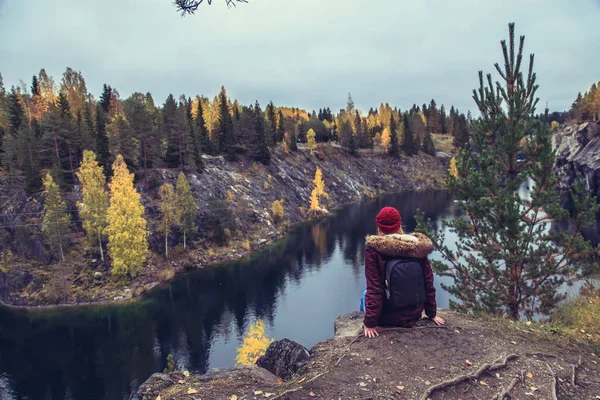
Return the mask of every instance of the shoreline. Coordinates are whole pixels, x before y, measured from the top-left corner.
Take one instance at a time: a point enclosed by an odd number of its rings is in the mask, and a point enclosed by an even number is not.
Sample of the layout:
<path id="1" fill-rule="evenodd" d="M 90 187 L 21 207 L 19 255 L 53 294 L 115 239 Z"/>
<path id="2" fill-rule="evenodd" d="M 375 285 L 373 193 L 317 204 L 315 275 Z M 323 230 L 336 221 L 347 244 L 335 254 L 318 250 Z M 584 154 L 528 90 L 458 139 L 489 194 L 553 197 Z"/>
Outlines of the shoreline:
<path id="1" fill-rule="evenodd" d="M 119 305 L 130 304 L 140 300 L 156 287 L 174 280 L 183 273 L 206 268 L 219 268 L 226 264 L 240 261 L 252 257 L 261 251 L 265 251 L 279 242 L 289 239 L 289 233 L 303 225 L 333 217 L 339 210 L 365 202 L 401 193 L 402 191 L 385 192 L 374 197 L 364 197 L 357 201 L 340 204 L 331 211 L 327 210 L 327 214 L 319 217 L 304 219 L 285 227 L 285 231 L 278 230 L 278 237 L 267 239 L 253 248 L 240 253 L 239 248 L 232 246 L 226 246 L 219 248 L 225 252 L 226 256 L 217 254 L 207 263 L 199 265 L 193 263 L 194 253 L 186 253 L 186 257 L 177 261 L 177 265 L 173 275 L 167 279 L 152 282 L 145 288 L 131 297 L 113 298 L 102 298 L 97 301 L 51 304 L 25 305 L 16 305 L 7 303 L 0 300 L 0 307 L 16 310 L 47 310 L 67 308 Z M 427 187 L 417 187 L 406 191 L 422 192 L 428 190 L 435 191 L 444 191 L 442 187 L 435 188 Z M 163 259 L 163 263 L 168 264 L 176 261 Z M 232 249 L 236 252 L 231 253 Z"/>

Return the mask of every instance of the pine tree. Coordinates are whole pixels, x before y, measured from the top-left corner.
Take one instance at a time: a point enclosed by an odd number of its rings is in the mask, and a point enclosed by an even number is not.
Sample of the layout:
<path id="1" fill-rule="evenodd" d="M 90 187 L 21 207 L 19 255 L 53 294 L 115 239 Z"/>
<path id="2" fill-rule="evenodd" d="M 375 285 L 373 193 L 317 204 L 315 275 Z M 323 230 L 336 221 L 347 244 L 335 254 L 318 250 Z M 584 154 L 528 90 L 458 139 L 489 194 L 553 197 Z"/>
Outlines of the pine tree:
<path id="1" fill-rule="evenodd" d="M 267 122 L 268 129 L 266 129 L 267 133 L 267 141 L 270 146 L 274 146 L 278 142 L 277 137 L 277 116 L 275 112 L 275 108 L 272 101 L 268 105 L 265 111 Z"/>
<path id="2" fill-rule="evenodd" d="M 200 98 L 197 99 L 198 104 L 195 116 L 195 128 L 197 140 L 200 144 L 200 148 L 202 152 L 211 155 L 216 155 L 216 151 L 212 142 L 209 136 L 208 131 L 206 127 L 206 122 L 204 116 L 204 112 L 202 102 Z"/>
<path id="3" fill-rule="evenodd" d="M 165 240 L 165 258 L 169 259 L 168 252 L 168 239 L 174 226 L 179 225 L 179 217 L 177 207 L 177 200 L 173 185 L 169 183 L 164 183 L 159 189 L 158 193 L 160 200 L 159 210 L 161 214 L 161 218 L 158 229 L 164 236 Z"/>
<path id="4" fill-rule="evenodd" d="M 123 278 L 127 276 L 135 277 L 141 270 L 148 254 L 148 245 L 146 235 L 146 221 L 144 217 L 144 207 L 140 202 L 140 196 L 133 184 L 133 175 L 129 172 L 122 156 L 118 154 L 112 168 L 113 176 L 109 185 L 110 191 L 110 204 L 107 214 L 108 225 L 106 231 L 108 238 L 108 250 L 113 262 L 111 273 L 116 276 Z"/>
<path id="5" fill-rule="evenodd" d="M 410 126 L 409 121 L 408 113 L 405 113 L 403 122 L 404 128 L 404 137 L 403 148 L 405 152 L 408 156 L 412 156 L 414 153 L 414 144 L 412 131 Z"/>
<path id="6" fill-rule="evenodd" d="M 447 125 L 447 117 L 444 105 L 443 104 L 440 108 L 440 114 L 439 112 L 440 120 L 440 133 L 445 134 L 448 132 Z"/>
<path id="7" fill-rule="evenodd" d="M 254 159 L 266 165 L 270 165 L 271 157 L 264 121 L 265 122 L 264 116 L 258 101 L 256 101 L 254 109 L 254 128 L 251 139 L 251 154 Z"/>
<path id="8" fill-rule="evenodd" d="M 278 115 L 277 127 L 276 134 L 276 142 L 282 142 L 285 136 L 285 130 L 284 119 L 283 114 L 281 110 L 279 110 Z"/>
<path id="9" fill-rule="evenodd" d="M 468 123 L 466 118 L 464 114 L 462 114 L 455 117 L 455 122 L 453 130 L 454 132 L 453 144 L 456 148 L 460 149 L 464 147 L 468 143 L 469 139 Z"/>
<path id="10" fill-rule="evenodd" d="M 429 129 L 429 133 L 441 133 L 441 127 L 439 119 L 440 119 L 439 113 L 436 102 L 432 99 L 429 107 L 427 110 L 428 112 L 426 116 L 426 124 Z"/>
<path id="11" fill-rule="evenodd" d="M 47 240 L 50 245 L 59 251 L 59 256 L 61 261 L 65 261 L 64 252 L 64 244 L 65 240 L 64 236 L 68 233 L 69 229 L 70 217 L 67 212 L 66 205 L 61 195 L 58 185 L 55 183 L 51 174 L 47 172 L 44 182 L 44 208 L 43 231 Z"/>
<path id="12" fill-rule="evenodd" d="M 102 167 L 98 165 L 95 154 L 91 151 L 87 150 L 83 152 L 83 160 L 79 169 L 77 176 L 82 186 L 82 193 L 83 197 L 82 201 L 77 203 L 83 228 L 86 233 L 87 243 L 89 247 L 98 246 L 100 253 L 101 260 L 104 261 L 103 240 L 105 236 L 105 230 L 107 226 L 107 212 L 109 204 L 109 196 L 105 189 L 106 181 Z"/>
<path id="13" fill-rule="evenodd" d="M 110 104 L 112 96 L 112 90 L 113 90 L 109 85 L 105 84 L 103 86 L 103 91 L 100 97 L 99 105 L 100 105 L 105 114 L 109 114 L 110 112 Z"/>
<path id="14" fill-rule="evenodd" d="M 109 143 L 109 152 L 112 159 L 115 159 L 117 155 L 121 155 L 124 159 L 128 166 L 134 168 L 138 166 L 139 154 L 139 149 L 138 142 L 134 137 L 130 124 L 125 115 L 120 114 L 116 114 L 106 126 L 106 131 Z"/>
<path id="15" fill-rule="evenodd" d="M 457 301 L 451 301 L 451 307 L 465 311 L 470 310 L 507 315 L 516 321 L 524 315 L 530 320 L 534 315 L 547 314 L 566 296 L 558 291 L 565 283 L 590 272 L 588 261 L 592 260 L 593 248 L 581 235 L 581 228 L 594 221 L 598 205 L 580 185 L 575 185 L 571 191 L 575 211 L 570 233 L 550 229 L 550 222 L 568 220 L 569 212 L 561 207 L 557 175 L 553 171 L 555 156 L 552 144 L 552 134 L 546 121 L 535 120 L 535 108 L 538 100 L 535 96 L 537 87 L 532 54 L 526 76 L 521 70 L 524 36 L 522 36 L 515 56 L 514 23 L 509 25 L 509 43 L 501 42 L 504 59 L 504 68 L 494 64 L 502 80 L 494 84 L 490 73 L 487 77 L 485 87 L 483 73 L 479 71 L 479 89 L 472 91 L 481 117 L 474 125 L 469 149 L 463 149 L 456 158 L 458 177 L 448 176 L 447 188 L 457 200 L 464 217 L 446 222 L 451 232 L 458 237 L 456 251 L 443 244 L 443 235 L 433 234 L 434 242 L 449 265 L 439 262 L 431 262 L 438 273 L 453 278 L 454 282 L 447 289 Z M 518 163 L 517 158 L 521 151 L 525 153 L 524 161 Z M 519 193 L 522 187 L 528 188 L 526 196 Z M 525 149 L 519 144 L 527 137 Z"/>
<path id="16" fill-rule="evenodd" d="M 298 150 L 297 143 L 296 128 L 295 128 L 290 131 L 289 140 L 289 147 L 290 151 L 294 152 Z"/>
<path id="17" fill-rule="evenodd" d="M 399 150 L 398 135 L 396 123 L 392 113 L 392 115 L 390 115 L 390 143 L 388 151 L 388 154 L 392 157 L 397 158 L 399 155 Z"/>
<path id="18" fill-rule="evenodd" d="M 436 152 L 432 137 L 431 138 L 431 133 L 425 133 L 423 140 L 422 146 L 422 150 L 427 154 L 431 155 L 435 155 Z"/>
<path id="19" fill-rule="evenodd" d="M 39 96 L 40 94 L 40 89 L 37 76 L 33 74 L 31 88 L 31 92 L 32 96 Z"/>
<path id="20" fill-rule="evenodd" d="M 179 214 L 179 221 L 183 234 L 183 240 L 184 249 L 187 249 L 187 237 L 195 235 L 197 228 L 194 221 L 195 221 L 197 209 L 189 183 L 185 175 L 180 171 L 176 186 L 176 194 L 177 210 Z"/>
<path id="21" fill-rule="evenodd" d="M 108 171 L 110 163 L 110 159 L 109 144 L 108 136 L 106 130 L 106 126 L 107 114 L 104 110 L 104 107 L 98 103 L 96 112 L 95 137 L 96 147 L 96 151 L 100 165 L 104 168 L 105 171 Z"/>
<path id="22" fill-rule="evenodd" d="M 228 103 L 226 91 L 224 86 L 222 86 L 218 99 L 219 114 L 218 118 L 219 128 L 219 152 L 226 154 L 229 161 L 233 161 L 237 159 L 234 146 L 235 144 L 233 134 L 233 123 Z"/>
<path id="23" fill-rule="evenodd" d="M 177 131 L 177 104 L 172 94 L 169 94 L 163 106 L 162 113 L 162 127 L 161 132 L 167 143 L 165 158 L 165 161 L 168 167 L 173 168 L 179 168 L 179 149 L 178 145 L 179 139 Z"/>
<path id="24" fill-rule="evenodd" d="M 192 101 L 189 97 L 186 106 L 186 116 L 188 124 L 189 137 L 186 139 L 193 154 L 193 162 L 196 167 L 196 172 L 202 172 L 205 166 L 202 156 L 202 146 L 200 141 L 195 131 L 195 129 L 192 112 Z"/>

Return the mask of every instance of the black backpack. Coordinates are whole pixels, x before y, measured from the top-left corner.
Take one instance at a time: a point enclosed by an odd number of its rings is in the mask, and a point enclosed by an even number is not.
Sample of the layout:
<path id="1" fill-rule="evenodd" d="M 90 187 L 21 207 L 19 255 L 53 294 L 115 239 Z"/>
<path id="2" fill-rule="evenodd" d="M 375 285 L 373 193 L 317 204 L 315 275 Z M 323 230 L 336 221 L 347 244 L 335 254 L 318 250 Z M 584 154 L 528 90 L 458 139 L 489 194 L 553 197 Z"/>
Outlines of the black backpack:
<path id="1" fill-rule="evenodd" d="M 398 308 L 412 307 L 425 303 L 426 297 L 425 280 L 422 265 L 422 260 L 418 259 L 412 259 L 402 258 L 400 259 L 391 259 L 386 262 L 385 269 L 385 287 L 387 304 L 393 308 L 400 309 Z"/>

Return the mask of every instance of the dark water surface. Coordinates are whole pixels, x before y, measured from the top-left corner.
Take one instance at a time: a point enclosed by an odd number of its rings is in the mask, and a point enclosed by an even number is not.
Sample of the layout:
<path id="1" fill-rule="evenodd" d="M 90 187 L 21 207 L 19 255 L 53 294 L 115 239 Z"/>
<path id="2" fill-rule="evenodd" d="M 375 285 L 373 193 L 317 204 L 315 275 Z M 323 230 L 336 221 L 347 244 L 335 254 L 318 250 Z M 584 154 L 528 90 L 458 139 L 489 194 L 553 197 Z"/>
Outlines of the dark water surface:
<path id="1" fill-rule="evenodd" d="M 276 339 L 289 338 L 310 347 L 333 336 L 333 321 L 339 314 L 357 310 L 364 285 L 364 236 L 375 232 L 374 216 L 382 206 L 396 206 L 403 215 L 405 230 L 413 231 L 415 210 L 419 208 L 435 221 L 454 216 L 456 210 L 448 194 L 441 191 L 407 192 L 344 208 L 329 219 L 298 227 L 283 240 L 246 260 L 178 275 L 173 281 L 154 289 L 140 300 L 126 304 L 25 311 L 0 307 L 0 400 L 26 399 L 61 400 L 73 399 L 106 400 L 130 399 L 138 388 L 151 374 L 164 368 L 169 353 L 188 370 L 203 373 L 209 368 L 233 366 L 237 349 L 249 324 L 258 318 L 265 319 L 268 335 Z M 448 295 L 440 289 L 437 278 L 437 300 L 440 307 L 448 307 Z"/>

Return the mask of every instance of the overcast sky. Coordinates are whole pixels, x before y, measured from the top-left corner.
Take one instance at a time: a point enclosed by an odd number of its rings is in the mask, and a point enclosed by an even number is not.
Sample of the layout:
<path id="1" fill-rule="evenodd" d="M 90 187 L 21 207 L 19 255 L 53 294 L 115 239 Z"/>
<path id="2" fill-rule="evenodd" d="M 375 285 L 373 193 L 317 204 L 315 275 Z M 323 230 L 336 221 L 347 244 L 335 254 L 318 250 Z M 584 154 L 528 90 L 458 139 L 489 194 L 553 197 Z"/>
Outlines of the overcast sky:
<path id="1" fill-rule="evenodd" d="M 66 65 L 83 72 L 89 91 L 99 96 L 103 82 L 117 88 L 123 98 L 136 91 L 152 93 L 157 103 L 162 104 L 169 93 L 190 95 L 201 94 L 213 97 L 224 84 L 230 95 L 247 104 L 258 99 L 263 106 L 271 99 L 275 104 L 317 109 L 328 105 L 334 110 L 344 107 L 348 92 L 352 93 L 357 106 L 363 111 L 384 101 L 403 109 L 435 99 L 439 104 L 454 105 L 464 111 L 474 108 L 471 91 L 477 84 L 477 70 L 492 72 L 494 62 L 502 62 L 499 41 L 507 37 L 507 22 L 516 21 L 516 33 L 526 35 L 525 54 L 535 53 L 541 105 L 547 103 L 551 110 L 567 110 L 578 92 L 587 90 L 593 81 L 600 81 L 600 0 L 256 0 L 228 10 L 224 0 L 213 0 L 213 6 L 202 6 L 194 16 L 180 17 L 170 0 L 0 0 L 0 69 L 7 87 L 23 79 L 28 83 L 42 67 L 59 82 Z"/>

